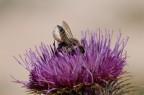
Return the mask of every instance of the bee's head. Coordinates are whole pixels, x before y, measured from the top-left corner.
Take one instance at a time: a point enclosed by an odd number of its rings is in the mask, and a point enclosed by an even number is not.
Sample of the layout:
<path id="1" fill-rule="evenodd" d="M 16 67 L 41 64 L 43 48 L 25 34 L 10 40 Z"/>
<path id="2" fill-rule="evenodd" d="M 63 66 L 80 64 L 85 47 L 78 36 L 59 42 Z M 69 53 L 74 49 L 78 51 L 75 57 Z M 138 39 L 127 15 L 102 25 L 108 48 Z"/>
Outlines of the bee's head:
<path id="1" fill-rule="evenodd" d="M 61 35 L 65 33 L 65 30 L 63 29 L 64 28 L 58 25 L 54 28 L 53 35 L 54 39 L 60 42 L 62 41 L 61 36 Z"/>

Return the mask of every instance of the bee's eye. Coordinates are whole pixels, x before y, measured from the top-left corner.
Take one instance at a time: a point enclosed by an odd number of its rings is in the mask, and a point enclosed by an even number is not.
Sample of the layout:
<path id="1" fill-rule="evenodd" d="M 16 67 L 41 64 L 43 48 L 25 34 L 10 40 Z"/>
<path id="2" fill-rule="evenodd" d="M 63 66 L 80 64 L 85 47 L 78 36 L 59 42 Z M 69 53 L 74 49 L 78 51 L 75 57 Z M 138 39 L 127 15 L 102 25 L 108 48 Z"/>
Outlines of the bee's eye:
<path id="1" fill-rule="evenodd" d="M 60 31 L 62 32 L 63 30 L 61 27 Z"/>
<path id="2" fill-rule="evenodd" d="M 60 32 L 62 34 L 64 34 L 64 31 L 61 27 Z"/>
<path id="3" fill-rule="evenodd" d="M 58 28 L 60 33 L 63 34 L 65 33 L 65 31 L 61 26 L 57 25 Z"/>

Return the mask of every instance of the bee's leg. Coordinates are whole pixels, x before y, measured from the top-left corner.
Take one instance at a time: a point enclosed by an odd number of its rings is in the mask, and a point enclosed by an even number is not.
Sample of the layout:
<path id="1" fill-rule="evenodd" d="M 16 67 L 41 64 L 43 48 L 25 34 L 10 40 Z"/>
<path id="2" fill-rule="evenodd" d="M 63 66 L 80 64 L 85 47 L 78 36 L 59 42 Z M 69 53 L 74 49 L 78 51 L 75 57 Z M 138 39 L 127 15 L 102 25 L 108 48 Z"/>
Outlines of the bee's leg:
<path id="1" fill-rule="evenodd" d="M 65 47 L 64 42 L 60 42 L 58 45 L 58 49 L 57 47 L 58 52 L 62 52 L 62 48 L 64 45 Z"/>
<path id="2" fill-rule="evenodd" d="M 83 46 L 79 46 L 79 49 L 81 53 L 85 53 L 85 50 Z"/>

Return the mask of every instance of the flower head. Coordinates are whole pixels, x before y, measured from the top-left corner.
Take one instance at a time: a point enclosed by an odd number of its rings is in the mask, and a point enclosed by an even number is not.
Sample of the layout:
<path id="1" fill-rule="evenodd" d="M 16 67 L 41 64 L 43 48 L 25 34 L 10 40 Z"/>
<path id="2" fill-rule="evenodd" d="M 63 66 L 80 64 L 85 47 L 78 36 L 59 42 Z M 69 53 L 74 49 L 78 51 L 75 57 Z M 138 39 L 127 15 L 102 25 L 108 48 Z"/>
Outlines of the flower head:
<path id="1" fill-rule="evenodd" d="M 25 82 L 16 80 L 17 83 L 21 83 L 22 84 L 27 88 L 34 92 L 47 94 L 50 95 L 53 93 L 60 93 L 60 91 L 65 91 L 62 89 L 66 89 L 66 91 L 70 91 L 72 93 L 76 93 L 71 95 L 80 95 L 76 92 L 81 91 L 81 93 L 95 93 L 95 94 L 87 94 L 88 95 L 95 95 L 101 92 L 100 89 L 103 90 L 99 87 L 105 87 L 110 81 L 115 80 L 121 75 L 125 72 L 123 69 L 126 64 L 126 57 L 127 59 L 126 51 L 124 54 L 123 51 L 128 39 L 128 37 L 127 36 L 126 40 L 121 39 L 121 33 L 118 35 L 117 40 L 114 46 L 114 48 L 111 48 L 111 44 L 112 34 L 111 34 L 107 32 L 106 31 L 104 35 L 99 32 L 97 32 L 91 33 L 87 31 L 82 33 L 83 37 L 81 40 L 81 44 L 82 44 L 86 52 L 82 53 L 76 48 L 78 47 L 74 48 L 75 53 L 73 54 L 65 52 L 65 53 L 61 52 L 57 49 L 57 45 L 54 44 L 53 47 L 47 45 L 43 43 L 38 47 L 36 47 L 36 51 L 31 50 L 27 51 L 24 58 L 21 57 L 22 61 L 22 62 L 17 61 L 24 66 L 29 72 L 29 81 Z M 64 95 L 70 95 L 68 94 L 61 94 Z M 90 88 L 92 90 L 87 90 Z M 91 88 L 94 87 L 96 88 Z M 55 94 L 58 95 L 60 94 Z"/>

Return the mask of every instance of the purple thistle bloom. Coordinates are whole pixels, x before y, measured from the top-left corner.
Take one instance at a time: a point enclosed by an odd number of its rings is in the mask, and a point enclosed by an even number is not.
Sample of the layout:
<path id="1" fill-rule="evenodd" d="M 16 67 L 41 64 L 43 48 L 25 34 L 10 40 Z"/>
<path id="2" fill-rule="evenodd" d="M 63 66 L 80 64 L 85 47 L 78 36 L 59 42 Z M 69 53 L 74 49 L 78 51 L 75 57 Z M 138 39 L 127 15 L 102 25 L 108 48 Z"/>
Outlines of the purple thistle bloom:
<path id="1" fill-rule="evenodd" d="M 82 54 L 76 47 L 75 50 L 75 54 L 63 53 L 59 52 L 56 47 L 55 43 L 53 47 L 49 46 L 48 46 L 43 43 L 38 47 L 36 47 L 36 52 L 32 50 L 27 51 L 24 58 L 21 57 L 22 62 L 18 61 L 18 62 L 26 68 L 29 72 L 29 81 L 25 82 L 16 80 L 15 82 L 23 84 L 24 86 L 32 91 L 39 93 L 49 94 L 49 93 L 58 89 L 65 88 L 73 89 L 79 85 L 87 85 L 96 83 L 100 85 L 103 85 L 117 78 L 125 72 L 123 69 L 126 64 L 127 53 L 123 54 L 124 48 L 128 40 L 128 36 L 124 42 L 124 39 L 121 40 L 121 32 L 119 35 L 113 49 L 111 48 L 111 44 L 112 34 L 105 32 L 105 35 L 103 35 L 99 32 L 97 32 L 91 33 L 87 31 L 82 33 L 83 37 L 81 40 L 81 44 L 83 45 L 85 49 L 85 53 Z M 86 94 L 89 95 L 95 95 L 93 94 Z"/>

